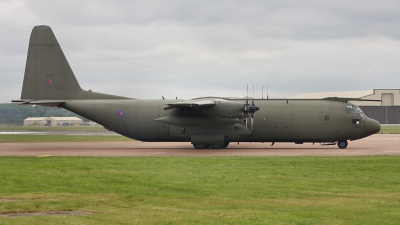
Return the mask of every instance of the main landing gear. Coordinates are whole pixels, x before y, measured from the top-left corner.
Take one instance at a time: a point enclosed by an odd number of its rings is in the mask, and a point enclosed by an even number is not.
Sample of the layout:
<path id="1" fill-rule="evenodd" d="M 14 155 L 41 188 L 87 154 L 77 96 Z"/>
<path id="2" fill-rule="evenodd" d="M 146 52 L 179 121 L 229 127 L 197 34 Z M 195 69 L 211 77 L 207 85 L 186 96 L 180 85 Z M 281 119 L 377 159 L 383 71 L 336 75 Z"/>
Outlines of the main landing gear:
<path id="1" fill-rule="evenodd" d="M 226 144 L 209 144 L 211 145 L 205 144 L 193 144 L 193 147 L 196 149 L 205 149 L 209 148 L 214 149 L 219 149 L 226 148 L 229 144 L 229 142 L 224 143 Z"/>
<path id="2" fill-rule="evenodd" d="M 347 140 L 341 140 L 343 141 L 338 141 L 337 144 L 340 149 L 345 149 L 348 145 L 348 144 Z"/>

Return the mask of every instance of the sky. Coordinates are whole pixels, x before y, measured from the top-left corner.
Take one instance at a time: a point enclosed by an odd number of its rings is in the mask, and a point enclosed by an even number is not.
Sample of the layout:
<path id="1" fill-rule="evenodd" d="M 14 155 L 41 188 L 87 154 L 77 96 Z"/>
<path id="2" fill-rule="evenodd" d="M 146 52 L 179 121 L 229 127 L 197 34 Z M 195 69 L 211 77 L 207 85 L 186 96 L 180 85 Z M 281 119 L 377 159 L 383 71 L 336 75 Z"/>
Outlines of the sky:
<path id="1" fill-rule="evenodd" d="M 60 1 L 0 0 L 0 103 L 7 103 L 14 99 L 20 99 L 30 32 L 35 25 L 49 25 L 55 34 L 82 88 L 104 93 L 143 99 L 159 99 L 163 96 L 168 99 L 184 99 L 207 96 L 242 97 L 246 95 L 246 87 L 255 88 L 255 99 L 267 95 L 271 98 L 284 98 L 303 93 L 353 91 L 379 89 L 400 89 L 400 0 L 353 0 L 320 1 L 316 0 L 244 1 L 202 0 L 134 1 L 130 0 L 108 1 L 103 0 L 91 1 L 80 0 Z"/>

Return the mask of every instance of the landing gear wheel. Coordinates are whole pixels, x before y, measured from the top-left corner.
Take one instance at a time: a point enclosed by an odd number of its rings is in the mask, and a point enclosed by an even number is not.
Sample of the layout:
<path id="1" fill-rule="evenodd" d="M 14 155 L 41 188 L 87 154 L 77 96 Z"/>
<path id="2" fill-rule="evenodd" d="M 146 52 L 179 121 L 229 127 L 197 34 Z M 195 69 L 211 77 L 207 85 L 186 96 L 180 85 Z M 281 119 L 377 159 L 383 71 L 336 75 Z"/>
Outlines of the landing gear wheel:
<path id="1" fill-rule="evenodd" d="M 340 149 L 345 149 L 348 145 L 348 144 L 347 140 L 342 140 L 344 141 L 338 141 L 338 143 L 337 144 Z"/>
<path id="2" fill-rule="evenodd" d="M 209 145 L 203 144 L 193 144 L 193 147 L 196 149 L 205 149 L 211 147 Z"/>
<path id="3" fill-rule="evenodd" d="M 211 143 L 210 148 L 215 149 L 220 149 L 224 148 L 225 144 L 212 144 Z"/>

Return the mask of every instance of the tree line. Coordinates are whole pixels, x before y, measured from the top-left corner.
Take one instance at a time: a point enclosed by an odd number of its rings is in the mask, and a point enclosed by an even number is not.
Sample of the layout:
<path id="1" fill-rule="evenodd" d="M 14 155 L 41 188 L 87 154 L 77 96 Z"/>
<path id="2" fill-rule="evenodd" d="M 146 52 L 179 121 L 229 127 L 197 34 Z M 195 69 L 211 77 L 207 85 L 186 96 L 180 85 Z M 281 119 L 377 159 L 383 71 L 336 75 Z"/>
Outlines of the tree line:
<path id="1" fill-rule="evenodd" d="M 21 106 L 15 103 L 0 103 L 0 125 L 23 125 L 24 118 L 33 117 L 77 117 L 82 119 L 87 122 L 88 120 L 76 114 L 62 108 L 53 107 L 35 106 Z"/>

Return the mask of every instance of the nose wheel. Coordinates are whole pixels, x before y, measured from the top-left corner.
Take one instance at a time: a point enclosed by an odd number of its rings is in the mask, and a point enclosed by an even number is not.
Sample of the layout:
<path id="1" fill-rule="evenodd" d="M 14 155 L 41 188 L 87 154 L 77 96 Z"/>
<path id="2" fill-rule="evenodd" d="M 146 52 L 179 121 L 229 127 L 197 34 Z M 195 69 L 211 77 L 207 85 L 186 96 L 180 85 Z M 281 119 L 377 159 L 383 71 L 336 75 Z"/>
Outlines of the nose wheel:
<path id="1" fill-rule="evenodd" d="M 347 140 L 342 140 L 344 141 L 338 141 L 337 144 L 340 149 L 345 149 L 348 145 L 348 144 Z"/>

